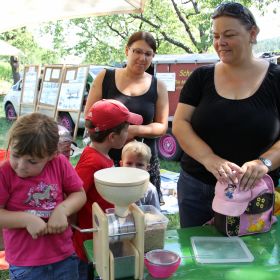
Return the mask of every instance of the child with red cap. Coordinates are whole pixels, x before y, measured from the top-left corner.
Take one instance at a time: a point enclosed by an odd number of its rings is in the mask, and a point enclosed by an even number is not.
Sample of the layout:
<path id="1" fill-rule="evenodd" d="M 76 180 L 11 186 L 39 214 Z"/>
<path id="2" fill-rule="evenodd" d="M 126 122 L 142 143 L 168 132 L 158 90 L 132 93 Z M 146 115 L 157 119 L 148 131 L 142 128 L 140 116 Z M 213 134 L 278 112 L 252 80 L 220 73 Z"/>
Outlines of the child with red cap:
<path id="1" fill-rule="evenodd" d="M 113 160 L 110 159 L 108 153 L 112 148 L 119 149 L 126 143 L 128 132 L 128 128 L 129 124 L 133 124 L 138 125 L 142 124 L 143 120 L 142 116 L 137 114 L 131 113 L 120 101 L 109 99 L 103 99 L 94 104 L 86 117 L 85 126 L 88 130 L 91 142 L 84 150 L 76 166 L 76 171 L 84 183 L 84 187 L 87 197 L 87 201 L 83 208 L 78 212 L 77 219 L 77 226 L 81 228 L 92 228 L 92 203 L 97 202 L 104 212 L 107 208 L 111 208 L 114 206 L 102 198 L 96 190 L 94 182 L 94 173 L 101 169 L 112 167 L 114 166 Z M 86 240 L 92 239 L 92 233 L 82 233 L 76 230 L 74 234 L 73 240 L 77 255 L 81 258 L 79 270 L 80 275 L 80 279 L 87 279 L 88 269 L 87 259 L 83 249 L 83 242 Z"/>

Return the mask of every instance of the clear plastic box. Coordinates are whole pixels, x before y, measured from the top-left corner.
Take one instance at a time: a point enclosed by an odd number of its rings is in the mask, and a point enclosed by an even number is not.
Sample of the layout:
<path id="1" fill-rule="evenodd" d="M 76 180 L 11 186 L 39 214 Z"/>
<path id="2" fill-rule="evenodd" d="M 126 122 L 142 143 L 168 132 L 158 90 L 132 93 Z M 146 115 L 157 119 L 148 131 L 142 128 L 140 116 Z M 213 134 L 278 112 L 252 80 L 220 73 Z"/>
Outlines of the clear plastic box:
<path id="1" fill-rule="evenodd" d="M 254 256 L 251 253 L 242 239 L 238 237 L 209 237 L 205 236 L 201 237 L 195 237 L 191 237 L 191 242 L 194 253 L 195 258 L 197 262 L 202 263 L 231 263 L 251 262 L 254 260 Z"/>
<path id="2" fill-rule="evenodd" d="M 156 249 L 163 249 L 164 246 L 165 234 L 169 219 L 161 213 L 158 209 L 151 205 L 143 205 L 139 208 L 144 212 L 145 216 L 145 246 L 144 251 L 147 252 Z"/>

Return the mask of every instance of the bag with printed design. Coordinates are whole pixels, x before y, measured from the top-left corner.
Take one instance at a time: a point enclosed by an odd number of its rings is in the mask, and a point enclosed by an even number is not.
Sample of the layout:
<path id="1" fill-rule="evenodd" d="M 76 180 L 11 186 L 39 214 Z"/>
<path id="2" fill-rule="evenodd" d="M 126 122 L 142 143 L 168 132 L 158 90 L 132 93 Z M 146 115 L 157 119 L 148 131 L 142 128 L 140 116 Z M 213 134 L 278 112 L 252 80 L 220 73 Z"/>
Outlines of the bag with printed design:
<path id="1" fill-rule="evenodd" d="M 276 222 L 276 218 L 273 214 L 274 206 L 274 185 L 273 181 L 269 175 L 264 175 L 264 177 L 258 181 L 252 189 L 244 191 L 239 189 L 239 185 L 231 184 L 222 184 L 218 181 L 215 188 L 215 196 L 212 205 L 214 212 L 214 224 L 218 231 L 228 236 L 240 236 L 266 232 L 270 230 L 273 223 Z"/>

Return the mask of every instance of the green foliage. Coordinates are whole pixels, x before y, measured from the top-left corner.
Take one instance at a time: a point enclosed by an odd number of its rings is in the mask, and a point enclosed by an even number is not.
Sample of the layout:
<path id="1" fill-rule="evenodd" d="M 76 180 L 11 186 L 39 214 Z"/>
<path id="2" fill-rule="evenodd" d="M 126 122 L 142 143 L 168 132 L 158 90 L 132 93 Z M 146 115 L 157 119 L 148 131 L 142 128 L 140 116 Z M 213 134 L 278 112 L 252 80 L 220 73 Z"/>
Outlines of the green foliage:
<path id="1" fill-rule="evenodd" d="M 46 31 L 53 35 L 54 41 L 56 47 L 66 49 L 69 53 L 79 55 L 84 55 L 86 63 L 101 64 L 112 64 L 112 62 L 123 62 L 125 59 L 124 51 L 125 45 L 129 36 L 136 31 L 143 30 L 151 32 L 155 37 L 157 41 L 159 54 L 201 53 L 206 52 L 213 51 L 211 35 L 211 14 L 216 6 L 223 2 L 219 0 L 205 0 L 189 1 L 167 0 L 150 0 L 146 2 L 143 14 L 126 14 L 76 19 L 68 21 L 66 25 L 56 24 L 45 28 Z M 247 0 L 243 1 L 237 1 L 249 7 L 252 5 L 264 10 L 268 3 L 274 2 L 270 0 L 262 0 L 256 1 Z M 76 33 L 77 41 L 72 47 L 67 49 L 64 38 L 68 29 Z"/>
<path id="2" fill-rule="evenodd" d="M 34 60 L 34 56 L 35 54 L 34 50 L 38 47 L 36 43 L 34 42 L 32 34 L 27 31 L 26 32 L 26 28 L 21 28 L 19 29 L 3 33 L 0 35 L 2 39 L 6 41 L 12 45 L 20 49 L 25 55 L 24 57 L 21 57 L 21 63 L 24 64 L 32 62 Z"/>
<path id="3" fill-rule="evenodd" d="M 25 64 L 45 64 L 57 63 L 59 58 L 62 57 L 58 47 L 56 51 L 53 51 L 41 48 L 35 41 L 33 35 L 25 28 L 22 28 L 10 31 L 0 34 L 0 39 L 1 39 L 20 49 L 25 55 L 20 57 L 20 72 Z"/>
<path id="4" fill-rule="evenodd" d="M 7 133 L 9 130 L 12 124 L 12 123 L 6 120 L 5 115 L 3 110 L 3 106 L 2 106 L 4 95 L 0 95 L 0 130 L 0 149 L 6 149 L 7 145 Z"/>
<path id="5" fill-rule="evenodd" d="M 60 54 L 50 50 L 45 49 L 47 50 L 39 50 L 38 52 L 38 56 L 41 64 L 53 64 L 58 63 L 60 58 L 61 58 Z"/>
<path id="6" fill-rule="evenodd" d="M 160 167 L 161 169 L 165 169 L 170 171 L 177 172 L 179 173 L 180 171 L 180 163 L 177 161 L 173 161 L 161 160 L 160 163 Z"/>
<path id="7" fill-rule="evenodd" d="M 95 48 L 90 50 L 86 55 L 85 60 L 84 62 L 90 64 L 112 65 L 116 62 L 114 61 L 118 61 L 120 62 L 125 60 L 124 53 L 123 49 L 116 49 L 115 47 L 111 46 L 106 43 L 100 42 L 102 43 L 97 44 Z"/>
<path id="8" fill-rule="evenodd" d="M 59 21 L 58 22 L 39 25 L 42 33 L 51 35 L 54 50 L 47 50 L 40 47 L 35 41 L 33 36 L 26 28 L 22 28 L 0 34 L 0 38 L 19 48 L 24 52 L 25 56 L 20 58 L 21 65 L 28 64 L 45 64 L 60 63 L 62 58 L 68 55 L 77 55 L 84 58 L 84 63 L 95 64 L 107 64 L 122 63 L 125 59 L 124 48 L 128 38 L 133 32 L 140 30 L 145 30 L 151 32 L 155 37 L 157 41 L 159 54 L 169 54 L 200 53 L 213 51 L 211 35 L 211 14 L 214 8 L 222 2 L 221 0 L 202 0 L 190 1 L 168 0 L 150 0 L 146 2 L 143 14 L 124 14 L 84 18 Z M 258 1 L 247 0 L 243 1 L 237 1 L 249 7 L 253 5 L 264 11 L 269 3 L 276 2 L 271 0 L 260 0 Z M 69 36 L 75 40 L 70 41 L 65 39 Z"/>
<path id="9" fill-rule="evenodd" d="M 19 48 L 24 52 L 25 56 L 20 58 L 21 65 L 28 64 L 45 64 L 60 63 L 62 58 L 68 55 L 76 55 L 84 57 L 84 63 L 97 64 L 112 64 L 117 62 L 122 63 L 125 59 L 124 48 L 128 38 L 133 32 L 140 30 L 145 30 L 151 32 L 155 37 L 157 41 L 159 54 L 167 54 L 200 53 L 213 51 L 211 35 L 211 14 L 214 8 L 222 2 L 221 0 L 202 0 L 190 1 L 168 0 L 150 0 L 146 2 L 143 14 L 124 14 L 104 16 L 58 21 L 54 23 L 40 24 L 41 33 L 48 34 L 52 37 L 53 46 L 54 50 L 47 50 L 40 47 L 35 41 L 33 36 L 26 28 L 22 28 L 0 34 L 0 38 Z M 269 3 L 280 2 L 280 0 L 275 1 L 271 0 L 260 0 L 256 1 L 248 0 L 237 1 L 249 7 L 253 5 L 262 11 L 265 12 Z M 70 42 L 65 39 L 69 36 L 75 39 Z"/>
<path id="10" fill-rule="evenodd" d="M 9 271 L 7 270 L 3 270 L 1 271 L 0 269 L 0 280 L 8 280 L 9 278 Z"/>
<path id="11" fill-rule="evenodd" d="M 0 61 L 0 80 L 3 80 L 12 82 L 12 72 L 10 64 L 7 62 Z"/>
<path id="12" fill-rule="evenodd" d="M 280 49 L 280 37 L 276 37 L 278 38 L 275 38 L 263 40 L 259 42 L 254 46 L 254 50 L 256 53 L 267 52 L 275 52 Z"/>
<path id="13" fill-rule="evenodd" d="M 179 214 L 177 213 L 175 214 L 168 214 L 167 217 L 169 220 L 167 228 L 167 230 L 176 229 L 180 228 Z"/>

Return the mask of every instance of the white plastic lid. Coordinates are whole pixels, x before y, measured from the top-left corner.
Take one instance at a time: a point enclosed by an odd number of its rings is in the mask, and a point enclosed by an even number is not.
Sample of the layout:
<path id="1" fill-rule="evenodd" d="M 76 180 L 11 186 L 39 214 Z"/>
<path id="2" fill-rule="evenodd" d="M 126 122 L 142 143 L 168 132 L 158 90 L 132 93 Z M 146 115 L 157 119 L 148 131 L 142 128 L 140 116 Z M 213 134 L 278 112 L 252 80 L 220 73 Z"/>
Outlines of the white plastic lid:
<path id="1" fill-rule="evenodd" d="M 191 237 L 191 242 L 194 253 L 194 256 L 197 262 L 202 263 L 231 263 L 252 262 L 254 259 L 254 257 L 251 253 L 246 245 L 241 238 L 237 237 L 206 237 L 199 236 L 201 237 Z"/>

